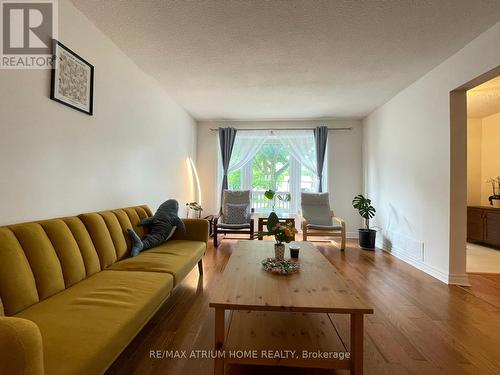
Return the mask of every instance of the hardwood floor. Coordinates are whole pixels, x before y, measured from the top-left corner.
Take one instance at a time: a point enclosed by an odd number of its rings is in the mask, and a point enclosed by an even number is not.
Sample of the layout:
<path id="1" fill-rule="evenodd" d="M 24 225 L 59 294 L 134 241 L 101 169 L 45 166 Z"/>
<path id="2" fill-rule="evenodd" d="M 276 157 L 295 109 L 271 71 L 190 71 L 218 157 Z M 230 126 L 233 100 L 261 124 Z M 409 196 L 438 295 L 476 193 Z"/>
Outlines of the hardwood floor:
<path id="1" fill-rule="evenodd" d="M 486 301 L 500 309 L 500 274 L 484 273 L 469 273 L 469 279 L 471 284 L 471 288 L 465 288 L 468 292 Z"/>
<path id="2" fill-rule="evenodd" d="M 316 246 L 370 305 L 374 308 L 375 314 L 365 317 L 365 347 L 364 368 L 365 374 L 500 374 L 500 278 L 489 279 L 482 276 L 471 275 L 472 287 L 466 288 L 446 285 L 394 257 L 380 251 L 371 252 L 360 250 L 356 241 L 348 241 L 345 252 L 341 252 L 336 246 L 323 242 L 315 242 Z M 171 297 L 110 368 L 107 374 L 212 374 L 213 359 L 150 359 L 150 350 L 187 350 L 211 350 L 213 346 L 213 331 L 214 311 L 207 306 L 211 295 L 216 290 L 218 281 L 231 254 L 235 240 L 223 240 L 217 251 L 210 245 L 204 259 L 204 274 L 201 278 L 196 267 L 184 281 L 173 292 Z M 247 366 L 226 366 L 226 374 L 349 374 L 345 371 L 315 371 L 303 369 L 279 368 L 258 368 Z M 348 336 L 347 321 L 338 320 L 339 330 Z"/>

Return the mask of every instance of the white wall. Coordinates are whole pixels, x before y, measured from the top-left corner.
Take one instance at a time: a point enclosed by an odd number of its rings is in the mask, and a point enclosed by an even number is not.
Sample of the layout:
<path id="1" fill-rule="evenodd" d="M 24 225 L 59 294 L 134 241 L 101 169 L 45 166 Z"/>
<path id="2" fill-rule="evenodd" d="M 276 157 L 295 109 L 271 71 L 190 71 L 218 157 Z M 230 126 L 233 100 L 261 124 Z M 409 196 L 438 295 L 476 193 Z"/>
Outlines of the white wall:
<path id="1" fill-rule="evenodd" d="M 202 202 L 207 214 L 217 212 L 216 201 L 217 191 L 217 155 L 218 149 L 217 132 L 212 132 L 209 128 L 214 128 L 231 126 L 237 128 L 275 128 L 314 127 L 322 125 L 330 127 L 352 127 L 352 130 L 344 131 L 329 131 L 328 150 L 328 183 L 330 195 L 331 205 L 337 216 L 342 217 L 346 222 L 348 235 L 352 237 L 357 236 L 357 230 L 361 224 L 361 219 L 351 205 L 352 198 L 362 191 L 362 133 L 361 122 L 356 120 L 315 120 L 307 121 L 238 121 L 230 122 L 204 121 L 198 123 L 197 138 L 197 167 L 200 177 L 202 189 Z"/>
<path id="2" fill-rule="evenodd" d="M 146 203 L 154 209 L 165 199 L 173 197 L 183 202 L 192 199 L 192 188 L 187 172 L 186 157 L 195 154 L 195 124 L 191 117 L 169 98 L 154 80 L 143 72 L 67 0 L 59 0 L 59 40 L 95 66 L 95 116 L 88 116 L 49 99 L 50 71 L 0 70 L 0 225 L 30 220 L 76 214 L 85 211 L 106 209 Z"/>
<path id="3" fill-rule="evenodd" d="M 451 167 L 450 92 L 476 77 L 500 65 L 500 23 L 497 23 L 454 55 L 432 70 L 372 113 L 363 121 L 364 143 L 365 190 L 372 197 L 378 209 L 375 223 L 383 229 L 379 236 L 387 250 L 392 248 L 394 254 L 445 282 L 456 283 L 466 283 L 465 264 L 465 235 L 459 239 L 460 246 L 451 246 L 450 231 L 450 189 L 454 189 L 454 181 L 450 180 Z M 465 226 L 459 230 L 465 234 Z M 467 152 L 464 145 L 463 156 Z M 465 216 L 465 198 L 463 212 Z"/>
<path id="4" fill-rule="evenodd" d="M 492 190 L 491 185 L 484 182 L 486 179 L 500 175 L 500 113 L 482 118 L 482 147 L 481 149 L 482 153 L 481 174 L 482 180 L 481 186 L 482 190 L 481 197 L 481 204 L 486 205 L 490 204 L 488 199 L 492 194 Z"/>
<path id="5" fill-rule="evenodd" d="M 478 118 L 468 118 L 467 121 L 467 205 L 470 206 L 481 205 L 482 175 L 482 170 L 481 172 L 482 164 L 481 160 L 482 152 L 482 121 Z"/>

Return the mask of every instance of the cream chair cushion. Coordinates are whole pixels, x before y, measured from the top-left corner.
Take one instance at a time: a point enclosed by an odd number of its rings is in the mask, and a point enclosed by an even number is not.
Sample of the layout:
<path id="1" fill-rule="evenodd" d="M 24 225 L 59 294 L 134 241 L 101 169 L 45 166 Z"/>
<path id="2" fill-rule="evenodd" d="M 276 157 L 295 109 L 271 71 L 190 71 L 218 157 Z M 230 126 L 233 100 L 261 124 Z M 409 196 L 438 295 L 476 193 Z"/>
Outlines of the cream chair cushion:
<path id="1" fill-rule="evenodd" d="M 323 225 L 307 224 L 307 229 L 324 231 L 328 231 L 341 230 L 343 226 L 339 225 Z"/>
<path id="2" fill-rule="evenodd" d="M 307 220 L 308 224 L 318 225 L 325 226 L 331 226 L 332 224 L 331 214 L 329 202 L 329 193 L 302 193 L 301 196 L 302 203 L 301 204 L 303 217 Z"/>

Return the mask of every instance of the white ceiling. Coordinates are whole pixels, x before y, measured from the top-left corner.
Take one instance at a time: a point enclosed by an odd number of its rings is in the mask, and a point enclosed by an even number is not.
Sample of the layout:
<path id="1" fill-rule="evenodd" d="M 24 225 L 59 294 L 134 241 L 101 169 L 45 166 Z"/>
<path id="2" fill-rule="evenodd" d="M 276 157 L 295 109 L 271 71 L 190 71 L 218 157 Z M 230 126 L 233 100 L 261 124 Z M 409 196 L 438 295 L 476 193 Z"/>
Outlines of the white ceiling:
<path id="1" fill-rule="evenodd" d="M 71 1 L 145 71 L 157 79 L 171 96 L 197 119 L 273 119 L 331 117 L 363 117 L 500 20 L 500 0 L 262 0 L 136 0 L 73 0 Z"/>
<path id="2" fill-rule="evenodd" d="M 483 118 L 500 112 L 500 76 L 487 82 L 472 89 L 467 92 L 467 104 L 468 106 L 467 111 L 468 117 L 477 118 Z"/>

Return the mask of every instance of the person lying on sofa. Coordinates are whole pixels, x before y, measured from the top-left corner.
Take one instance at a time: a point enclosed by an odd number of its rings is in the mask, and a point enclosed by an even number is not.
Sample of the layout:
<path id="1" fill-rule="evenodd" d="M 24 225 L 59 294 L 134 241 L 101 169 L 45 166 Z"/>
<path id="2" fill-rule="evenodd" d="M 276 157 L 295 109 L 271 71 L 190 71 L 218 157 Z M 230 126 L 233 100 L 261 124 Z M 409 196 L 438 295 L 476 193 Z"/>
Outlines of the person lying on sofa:
<path id="1" fill-rule="evenodd" d="M 170 199 L 160 205 L 154 216 L 142 219 L 139 225 L 142 226 L 147 226 L 151 231 L 141 239 L 137 233 L 132 228 L 126 229 L 132 241 L 131 257 L 137 256 L 140 252 L 160 245 L 168 240 L 173 235 L 176 230 L 180 230 L 183 234 L 186 230 L 184 223 L 178 216 L 179 203 L 174 199 Z"/>

